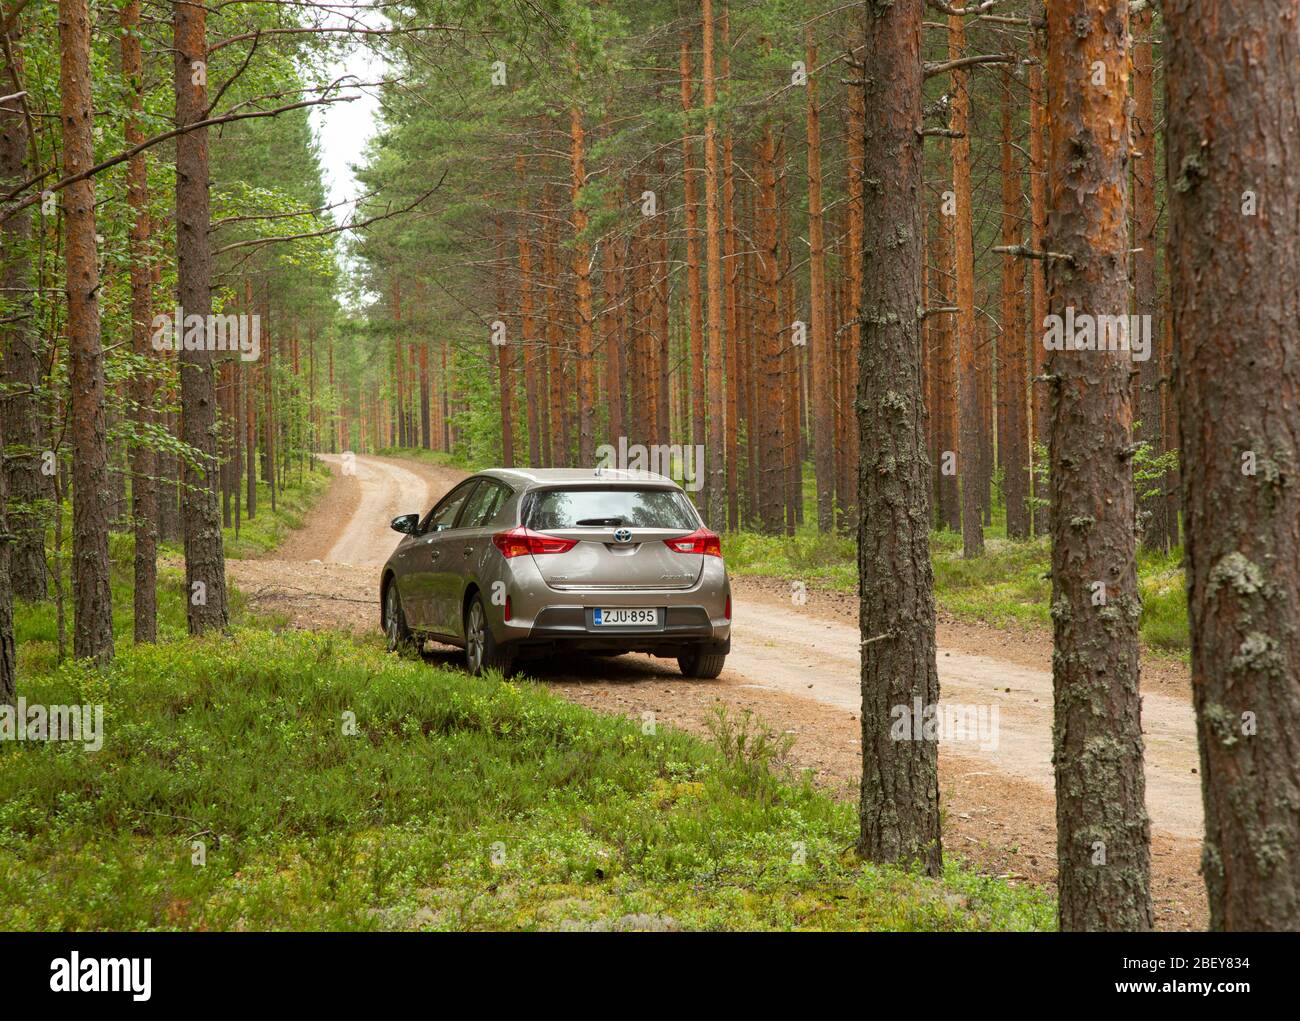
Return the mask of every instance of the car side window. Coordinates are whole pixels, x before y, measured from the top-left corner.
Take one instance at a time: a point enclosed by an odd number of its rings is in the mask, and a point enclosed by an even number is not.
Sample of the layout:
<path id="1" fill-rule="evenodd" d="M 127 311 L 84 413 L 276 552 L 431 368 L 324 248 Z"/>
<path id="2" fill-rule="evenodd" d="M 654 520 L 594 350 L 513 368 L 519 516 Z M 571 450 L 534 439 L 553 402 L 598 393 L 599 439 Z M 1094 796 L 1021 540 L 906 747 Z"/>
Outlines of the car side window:
<path id="1" fill-rule="evenodd" d="M 468 503 L 460 527 L 466 528 L 483 527 L 495 517 L 509 493 L 508 489 L 498 483 L 485 480 Z"/>
<path id="2" fill-rule="evenodd" d="M 472 480 L 468 483 L 463 484 L 437 504 L 426 518 L 421 527 L 421 533 L 430 533 L 444 531 L 453 527 L 459 512 L 476 487 L 478 480 Z"/>

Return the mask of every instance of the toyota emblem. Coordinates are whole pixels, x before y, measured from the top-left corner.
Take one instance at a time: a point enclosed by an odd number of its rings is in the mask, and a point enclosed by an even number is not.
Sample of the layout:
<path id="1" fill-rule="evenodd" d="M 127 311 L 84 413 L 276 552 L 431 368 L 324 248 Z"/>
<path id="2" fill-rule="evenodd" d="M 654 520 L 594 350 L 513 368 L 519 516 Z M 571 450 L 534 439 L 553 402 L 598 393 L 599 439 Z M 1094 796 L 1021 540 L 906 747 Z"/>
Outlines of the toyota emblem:
<path id="1" fill-rule="evenodd" d="M 630 530 L 626 528 L 620 528 L 614 531 L 613 536 L 615 540 L 620 543 L 626 543 L 630 542 L 632 538 L 632 534 Z"/>

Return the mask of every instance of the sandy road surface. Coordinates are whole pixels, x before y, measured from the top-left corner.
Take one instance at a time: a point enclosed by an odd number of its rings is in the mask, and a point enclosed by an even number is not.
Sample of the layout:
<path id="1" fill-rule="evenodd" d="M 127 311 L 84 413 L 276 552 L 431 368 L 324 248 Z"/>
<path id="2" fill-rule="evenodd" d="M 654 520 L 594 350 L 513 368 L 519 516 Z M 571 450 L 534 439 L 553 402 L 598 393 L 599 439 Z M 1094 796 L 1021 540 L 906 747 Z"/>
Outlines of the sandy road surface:
<path id="1" fill-rule="evenodd" d="M 790 607 L 751 597 L 737 604 L 729 669 L 759 686 L 811 698 L 855 713 L 860 705 L 857 628 L 805 615 Z M 939 656 L 941 704 L 979 707 L 998 710 L 996 736 L 991 725 L 982 736 L 972 735 L 956 749 L 962 754 L 982 759 L 1001 772 L 1038 783 L 1051 783 L 1052 674 L 991 657 L 947 648 Z M 1153 827 L 1174 836 L 1199 839 L 1203 831 L 1200 791 L 1193 775 L 1198 763 L 1193 711 L 1187 702 L 1156 694 L 1145 695 L 1142 709 L 1147 765 L 1147 801 Z"/>
<path id="2" fill-rule="evenodd" d="M 755 714 L 796 737 L 791 765 L 812 771 L 820 784 L 851 796 L 859 770 L 858 634 L 850 615 L 818 598 L 795 608 L 779 584 L 734 578 L 733 649 L 722 677 L 712 682 L 682 680 L 672 662 L 640 656 L 529 664 L 529 671 L 565 697 L 598 710 L 643 717 L 704 733 L 717 703 Z M 1050 884 L 1055 872 L 1054 800 L 1052 791 L 1050 642 L 1037 635 L 1017 642 L 996 628 L 941 625 L 939 663 L 943 704 L 997 711 L 996 741 L 989 730 L 973 739 L 940 741 L 941 790 L 947 847 L 994 874 Z M 465 473 L 410 461 L 356 456 L 354 474 L 344 475 L 340 456 L 326 456 L 336 481 L 301 529 L 268 561 L 229 561 L 229 576 L 262 608 L 285 614 L 295 626 L 378 630 L 377 571 L 399 540 L 388 524 L 397 514 L 426 510 Z M 1152 819 L 1153 886 L 1160 928 L 1203 928 L 1206 921 L 1203 889 L 1196 871 L 1202 825 L 1194 722 L 1183 679 L 1160 667 L 1154 684 L 1144 684 L 1143 722 L 1146 739 L 1148 809 Z M 449 649 L 447 663 L 460 660 Z"/>
<path id="3" fill-rule="evenodd" d="M 341 627 L 353 630 L 372 630 L 379 627 L 378 588 L 380 568 L 402 537 L 390 528 L 391 519 L 405 513 L 425 513 L 464 473 L 455 470 L 379 457 L 357 456 L 346 463 L 341 455 L 320 455 L 336 478 L 325 496 L 313 510 L 304 528 L 295 533 L 267 560 L 228 560 L 227 575 L 262 609 L 287 615 L 294 625 L 307 628 Z"/>

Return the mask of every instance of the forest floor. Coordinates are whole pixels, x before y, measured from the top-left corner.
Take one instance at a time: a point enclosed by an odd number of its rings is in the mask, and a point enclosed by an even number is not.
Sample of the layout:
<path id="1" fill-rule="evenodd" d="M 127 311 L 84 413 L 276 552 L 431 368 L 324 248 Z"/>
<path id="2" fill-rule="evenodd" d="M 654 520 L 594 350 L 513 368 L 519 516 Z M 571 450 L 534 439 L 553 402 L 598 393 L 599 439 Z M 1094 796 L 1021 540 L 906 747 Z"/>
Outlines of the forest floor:
<path id="1" fill-rule="evenodd" d="M 738 714 L 748 712 L 795 738 L 789 765 L 810 772 L 819 786 L 842 798 L 854 798 L 860 770 L 860 741 L 856 607 L 851 595 L 809 586 L 804 605 L 792 605 L 788 580 L 733 576 L 734 608 L 733 643 L 726 669 L 717 681 L 684 681 L 671 662 L 640 656 L 529 664 L 530 673 L 562 697 L 604 713 L 649 719 L 707 737 L 719 703 Z M 1051 738 L 1051 634 L 942 619 L 938 631 L 940 683 L 945 705 L 997 709 L 997 732 L 940 742 L 940 776 L 946 849 L 986 874 L 1046 887 L 1053 883 L 1056 856 Z M 357 456 L 354 474 L 343 475 L 341 457 L 325 456 L 335 479 L 300 529 L 265 559 L 228 560 L 229 576 L 257 609 L 282 616 L 303 630 L 378 631 L 377 572 L 398 540 L 387 524 L 397 514 L 427 510 L 465 471 L 408 459 Z M 1165 930 L 1204 929 L 1208 920 L 1198 867 L 1202 824 L 1195 729 L 1186 669 L 1165 659 L 1143 660 L 1143 714 L 1157 927 Z M 433 659 L 453 664 L 459 655 L 448 649 Z"/>

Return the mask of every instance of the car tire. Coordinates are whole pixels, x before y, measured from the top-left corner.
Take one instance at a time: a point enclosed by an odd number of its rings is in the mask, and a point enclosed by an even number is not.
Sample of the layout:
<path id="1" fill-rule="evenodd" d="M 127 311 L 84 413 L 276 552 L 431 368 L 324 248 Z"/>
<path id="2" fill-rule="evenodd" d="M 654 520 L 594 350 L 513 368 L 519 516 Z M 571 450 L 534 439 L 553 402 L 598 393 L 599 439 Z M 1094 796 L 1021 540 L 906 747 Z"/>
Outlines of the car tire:
<path id="1" fill-rule="evenodd" d="M 719 676 L 724 666 L 726 654 L 707 652 L 700 648 L 690 648 L 678 655 L 677 660 L 681 674 L 685 677 L 696 679 L 714 679 Z"/>
<path id="2" fill-rule="evenodd" d="M 388 652 L 400 652 L 410 647 L 413 643 L 413 636 L 406 622 L 396 582 L 392 580 L 389 584 L 385 595 L 384 624 Z"/>
<path id="3" fill-rule="evenodd" d="M 496 641 L 488 624 L 486 610 L 480 594 L 476 592 L 466 611 L 464 626 L 466 645 L 466 668 L 472 676 L 482 676 L 486 671 L 496 670 L 506 679 L 514 674 L 514 651 Z"/>

